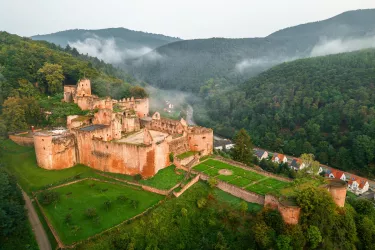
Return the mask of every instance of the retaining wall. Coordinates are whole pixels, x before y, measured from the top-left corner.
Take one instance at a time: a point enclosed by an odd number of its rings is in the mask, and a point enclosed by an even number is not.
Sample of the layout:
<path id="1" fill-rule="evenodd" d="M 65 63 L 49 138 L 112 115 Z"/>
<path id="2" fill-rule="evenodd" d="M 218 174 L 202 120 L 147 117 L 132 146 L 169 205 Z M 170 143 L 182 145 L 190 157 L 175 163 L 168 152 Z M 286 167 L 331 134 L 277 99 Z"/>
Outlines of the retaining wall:
<path id="1" fill-rule="evenodd" d="M 172 193 L 176 196 L 174 197 L 179 197 L 181 195 L 188 189 L 197 182 L 199 181 L 200 177 L 199 173 L 196 177 L 195 177 L 188 183 L 178 192 L 174 192 Z"/>
<path id="2" fill-rule="evenodd" d="M 32 137 L 28 137 L 17 135 L 9 135 L 9 139 L 10 139 L 17 144 L 23 146 L 33 147 L 34 145 L 34 138 Z"/>
<path id="3" fill-rule="evenodd" d="M 227 183 L 223 181 L 218 180 L 218 183 L 217 188 L 218 188 L 232 195 L 242 199 L 248 202 L 255 203 L 262 205 L 264 205 L 264 196 L 245 190 L 242 189 L 238 187 Z M 201 173 L 199 177 L 203 180 L 208 180 L 210 177 L 206 175 Z"/>

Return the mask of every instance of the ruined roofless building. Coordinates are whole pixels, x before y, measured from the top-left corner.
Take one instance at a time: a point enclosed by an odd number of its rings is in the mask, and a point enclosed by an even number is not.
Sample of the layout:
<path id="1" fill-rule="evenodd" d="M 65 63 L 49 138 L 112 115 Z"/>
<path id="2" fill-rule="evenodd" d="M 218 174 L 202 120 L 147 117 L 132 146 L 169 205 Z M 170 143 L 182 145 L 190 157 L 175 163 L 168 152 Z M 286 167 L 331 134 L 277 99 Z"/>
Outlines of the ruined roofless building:
<path id="1" fill-rule="evenodd" d="M 189 151 L 194 151 L 203 156 L 212 153 L 213 145 L 213 133 L 212 129 L 194 126 L 190 128 L 183 118 L 179 121 L 162 118 L 158 112 L 149 118 L 149 98 L 139 99 L 129 98 L 117 101 L 110 98 L 101 99 L 91 94 L 91 85 L 89 79 L 84 79 L 75 86 L 64 86 L 64 102 L 76 102 L 82 109 L 96 111 L 93 115 L 81 116 L 76 115 L 67 117 L 67 130 L 57 133 L 53 131 L 41 131 L 34 134 L 34 142 L 37 161 L 39 166 L 46 169 L 65 169 L 80 163 L 102 171 L 133 175 L 140 174 L 145 178 L 152 177 L 160 170 L 170 165 L 170 153 L 177 155 Z"/>

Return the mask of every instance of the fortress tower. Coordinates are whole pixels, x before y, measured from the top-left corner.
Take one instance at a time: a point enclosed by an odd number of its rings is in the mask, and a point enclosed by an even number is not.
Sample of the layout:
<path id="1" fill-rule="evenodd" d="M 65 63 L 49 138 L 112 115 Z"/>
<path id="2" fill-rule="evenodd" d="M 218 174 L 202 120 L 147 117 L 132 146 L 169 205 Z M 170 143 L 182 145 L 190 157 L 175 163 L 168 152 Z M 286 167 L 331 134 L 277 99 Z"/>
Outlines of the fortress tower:
<path id="1" fill-rule="evenodd" d="M 337 179 L 328 179 L 327 182 L 328 182 L 326 186 L 327 189 L 330 193 L 333 199 L 337 206 L 342 207 L 344 207 L 345 203 L 346 196 L 347 190 L 347 184 L 345 181 Z"/>

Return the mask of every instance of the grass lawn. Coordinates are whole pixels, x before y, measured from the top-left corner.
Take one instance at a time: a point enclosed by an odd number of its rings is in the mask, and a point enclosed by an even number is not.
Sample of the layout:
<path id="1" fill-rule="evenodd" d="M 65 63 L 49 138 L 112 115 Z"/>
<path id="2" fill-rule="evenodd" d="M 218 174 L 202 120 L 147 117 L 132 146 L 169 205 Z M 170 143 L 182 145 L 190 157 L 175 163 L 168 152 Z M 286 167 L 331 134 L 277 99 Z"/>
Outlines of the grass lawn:
<path id="1" fill-rule="evenodd" d="M 246 189 L 246 190 L 257 193 L 263 195 L 271 191 L 275 192 L 281 192 L 279 191 L 289 185 L 287 182 L 280 181 L 276 179 L 270 178 L 258 173 L 246 170 L 239 167 L 234 166 L 221 161 L 212 159 L 209 159 L 202 162 L 193 168 L 198 171 L 200 171 L 212 177 L 216 176 L 217 179 L 224 181 L 241 188 L 245 187 L 250 184 Z M 231 170 L 233 174 L 228 176 L 223 175 L 219 175 L 218 171 L 222 169 L 226 169 Z M 254 182 L 259 182 L 252 185 L 251 184 Z"/>
<path id="2" fill-rule="evenodd" d="M 194 170 L 200 171 L 202 172 L 206 170 L 211 168 L 211 167 L 203 163 L 201 163 L 193 167 Z"/>
<path id="3" fill-rule="evenodd" d="M 176 166 L 172 165 L 168 167 L 161 170 L 159 170 L 157 174 L 151 178 L 146 180 L 141 180 L 140 183 L 146 185 L 154 187 L 160 189 L 164 190 L 168 190 L 170 189 L 182 180 L 184 177 L 185 172 L 182 170 L 176 170 L 181 174 L 177 174 L 175 171 Z"/>
<path id="4" fill-rule="evenodd" d="M 60 194 L 60 199 L 55 205 L 51 204 L 43 206 L 44 211 L 54 227 L 57 231 L 62 241 L 66 244 L 70 244 L 76 241 L 82 240 L 86 238 L 118 224 L 125 220 L 135 216 L 163 199 L 163 196 L 156 194 L 140 190 L 136 190 L 119 184 L 103 183 L 98 181 L 87 180 L 52 190 Z M 87 208 L 95 208 L 100 222 L 95 222 L 95 220 L 87 218 L 84 213 Z M 117 197 L 121 195 L 126 196 L 129 200 L 124 202 L 117 201 Z M 139 202 L 138 206 L 135 208 L 129 203 L 131 199 Z M 104 201 L 111 201 L 111 205 L 108 211 L 104 205 Z M 65 218 L 67 214 L 71 214 L 71 222 L 66 223 Z M 79 230 L 75 231 L 71 229 L 75 226 L 79 226 Z"/>
<path id="5" fill-rule="evenodd" d="M 269 178 L 252 185 L 251 185 L 245 189 L 259 194 L 264 195 L 269 192 L 278 192 L 289 184 L 290 183 L 283 182 L 275 179 Z"/>
<path id="6" fill-rule="evenodd" d="M 219 175 L 218 170 L 219 172 L 219 170 L 215 168 L 211 168 L 209 169 L 205 171 L 204 170 L 204 174 L 206 174 L 210 176 L 211 177 L 213 177 Z"/>
<path id="7" fill-rule="evenodd" d="M 251 182 L 252 184 L 252 181 L 248 179 L 241 177 L 238 178 L 233 180 L 229 182 L 229 183 L 239 187 L 243 187 L 250 184 Z"/>
<path id="8" fill-rule="evenodd" d="M 218 177 L 217 175 L 217 179 L 228 182 L 230 182 L 234 179 L 238 178 L 238 176 L 234 175 L 219 175 Z"/>
<path id="9" fill-rule="evenodd" d="M 217 199 L 222 202 L 225 202 L 230 204 L 239 210 L 240 204 L 243 200 L 239 198 L 225 192 L 217 188 L 214 190 L 214 194 Z M 247 202 L 248 206 L 248 211 L 252 212 L 256 212 L 262 209 L 263 206 L 259 205 L 259 204 Z"/>
<path id="10" fill-rule="evenodd" d="M 188 151 L 186 152 L 176 156 L 177 158 L 181 160 L 189 157 L 194 155 L 196 152 L 192 151 Z"/>

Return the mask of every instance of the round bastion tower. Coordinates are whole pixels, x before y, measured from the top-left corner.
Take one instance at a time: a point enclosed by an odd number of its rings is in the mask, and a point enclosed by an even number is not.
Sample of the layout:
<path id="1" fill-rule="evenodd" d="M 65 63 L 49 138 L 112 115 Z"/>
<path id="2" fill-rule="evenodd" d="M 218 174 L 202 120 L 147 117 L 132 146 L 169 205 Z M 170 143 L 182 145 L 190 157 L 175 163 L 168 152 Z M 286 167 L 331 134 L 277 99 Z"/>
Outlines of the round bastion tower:
<path id="1" fill-rule="evenodd" d="M 347 184 L 345 181 L 337 179 L 329 179 L 328 178 L 326 187 L 327 189 L 330 193 L 333 199 L 337 206 L 342 207 L 344 207 L 345 203 L 347 188 Z"/>
<path id="2" fill-rule="evenodd" d="M 39 166 L 45 169 L 52 169 L 52 135 L 47 133 L 44 133 L 38 132 L 34 134 L 34 144 L 37 162 L 38 166 Z"/>

